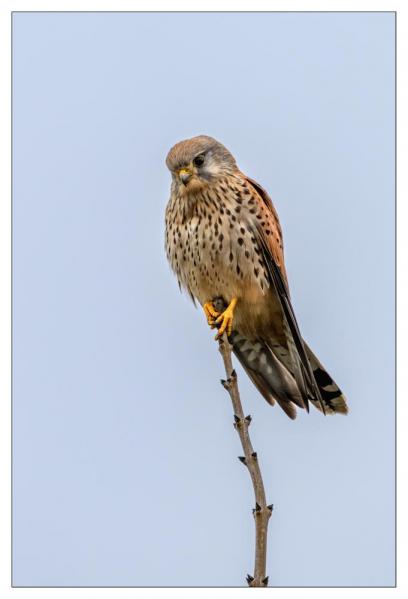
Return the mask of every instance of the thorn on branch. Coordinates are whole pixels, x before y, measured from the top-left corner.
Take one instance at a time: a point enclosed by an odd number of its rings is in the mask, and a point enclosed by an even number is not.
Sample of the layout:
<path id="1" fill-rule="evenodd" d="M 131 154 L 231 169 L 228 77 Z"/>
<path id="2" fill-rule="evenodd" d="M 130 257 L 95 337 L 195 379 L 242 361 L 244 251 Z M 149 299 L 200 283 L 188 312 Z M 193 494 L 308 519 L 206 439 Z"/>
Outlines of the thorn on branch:
<path id="1" fill-rule="evenodd" d="M 230 390 L 230 388 L 231 380 L 229 379 L 226 380 L 222 379 L 220 381 L 223 387 L 228 391 Z"/>
<path id="2" fill-rule="evenodd" d="M 274 508 L 274 505 L 272 504 L 268 505 L 267 504 L 267 508 L 271 511 L 269 512 L 272 512 Z"/>
<path id="3" fill-rule="evenodd" d="M 246 577 L 246 579 L 248 586 L 250 586 L 254 579 L 254 577 L 248 574 Z"/>
<path id="4" fill-rule="evenodd" d="M 235 414 L 234 415 L 234 423 L 233 423 L 235 428 L 240 427 L 242 424 L 241 418 Z"/>
<path id="5" fill-rule="evenodd" d="M 242 463 L 245 465 L 247 464 L 245 456 L 238 456 L 238 458 L 241 462 Z"/>
<path id="6" fill-rule="evenodd" d="M 237 374 L 234 368 L 231 373 L 231 380 L 236 380 L 237 378 Z"/>
<path id="7" fill-rule="evenodd" d="M 253 452 L 251 455 L 254 460 L 257 460 L 257 452 Z"/>
<path id="8" fill-rule="evenodd" d="M 268 586 L 268 582 L 269 578 L 267 575 L 262 581 L 263 586 L 267 587 Z"/>
<path id="9" fill-rule="evenodd" d="M 250 424 L 252 419 L 251 415 L 247 415 L 245 418 L 245 422 L 246 421 L 248 425 Z"/>
<path id="10" fill-rule="evenodd" d="M 252 510 L 253 514 L 259 514 L 261 511 L 261 507 L 256 501 L 256 507 Z"/>

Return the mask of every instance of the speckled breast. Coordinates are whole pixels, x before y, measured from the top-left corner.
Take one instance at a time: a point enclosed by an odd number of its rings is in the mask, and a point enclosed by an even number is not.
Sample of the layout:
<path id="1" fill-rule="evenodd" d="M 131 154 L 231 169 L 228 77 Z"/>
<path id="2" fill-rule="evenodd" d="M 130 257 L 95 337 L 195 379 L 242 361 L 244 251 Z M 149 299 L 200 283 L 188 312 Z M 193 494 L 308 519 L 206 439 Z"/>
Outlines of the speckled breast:
<path id="1" fill-rule="evenodd" d="M 249 208 L 237 185 L 230 193 L 217 192 L 213 194 L 205 193 L 197 196 L 192 213 L 181 218 L 176 206 L 170 206 L 167 212 L 167 254 L 172 267 L 179 279 L 180 284 L 189 289 L 202 305 L 216 296 L 222 296 L 228 302 L 234 297 L 240 298 L 244 295 L 247 302 L 257 304 L 268 289 L 268 283 L 260 251 L 253 233 Z"/>

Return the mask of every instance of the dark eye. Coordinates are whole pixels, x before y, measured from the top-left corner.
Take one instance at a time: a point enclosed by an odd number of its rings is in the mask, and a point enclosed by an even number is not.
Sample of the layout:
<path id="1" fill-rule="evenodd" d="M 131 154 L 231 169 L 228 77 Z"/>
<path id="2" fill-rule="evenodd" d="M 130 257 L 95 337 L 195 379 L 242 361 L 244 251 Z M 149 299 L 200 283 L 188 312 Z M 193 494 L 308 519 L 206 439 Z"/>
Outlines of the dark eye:
<path id="1" fill-rule="evenodd" d="M 205 159 L 204 155 L 203 154 L 199 154 L 201 155 L 196 156 L 193 161 L 194 166 L 200 167 L 204 163 Z"/>

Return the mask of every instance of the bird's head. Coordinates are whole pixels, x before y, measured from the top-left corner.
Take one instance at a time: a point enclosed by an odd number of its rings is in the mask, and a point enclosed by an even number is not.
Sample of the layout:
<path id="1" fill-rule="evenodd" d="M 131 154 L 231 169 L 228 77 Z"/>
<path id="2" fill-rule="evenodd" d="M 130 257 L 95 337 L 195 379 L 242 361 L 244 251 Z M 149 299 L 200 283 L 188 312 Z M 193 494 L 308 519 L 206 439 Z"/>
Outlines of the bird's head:
<path id="1" fill-rule="evenodd" d="M 166 163 L 173 177 L 174 184 L 181 194 L 186 194 L 197 193 L 213 182 L 218 178 L 227 176 L 238 170 L 235 160 L 229 151 L 220 143 L 209 136 L 201 135 L 178 143 L 170 149 L 166 159 Z"/>

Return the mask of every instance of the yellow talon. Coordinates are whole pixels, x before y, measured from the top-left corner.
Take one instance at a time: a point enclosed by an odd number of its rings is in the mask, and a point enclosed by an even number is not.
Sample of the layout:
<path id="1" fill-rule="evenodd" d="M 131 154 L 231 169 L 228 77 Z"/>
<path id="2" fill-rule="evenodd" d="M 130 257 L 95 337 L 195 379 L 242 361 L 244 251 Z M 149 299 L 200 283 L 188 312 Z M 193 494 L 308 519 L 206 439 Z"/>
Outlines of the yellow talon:
<path id="1" fill-rule="evenodd" d="M 206 302 L 203 307 L 204 312 L 206 316 L 207 320 L 208 323 L 211 328 L 214 328 L 216 319 L 220 314 L 214 307 L 212 302 L 210 301 L 211 302 Z"/>
<path id="2" fill-rule="evenodd" d="M 223 313 L 218 316 L 215 321 L 215 325 L 221 323 L 221 325 L 215 338 L 217 341 L 221 337 L 226 329 L 228 338 L 232 332 L 232 328 L 234 312 L 235 307 L 237 303 L 237 298 L 233 298 L 228 306 Z"/>

